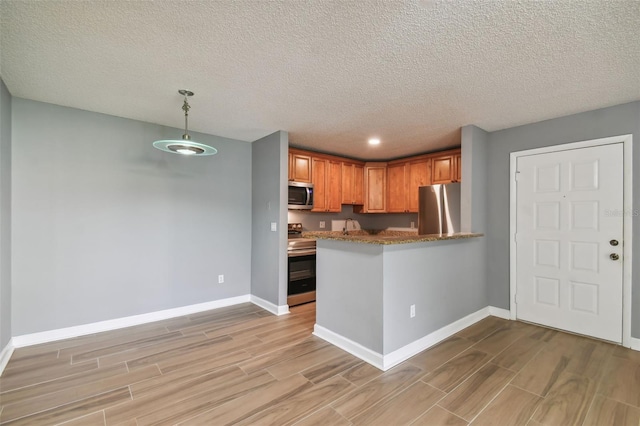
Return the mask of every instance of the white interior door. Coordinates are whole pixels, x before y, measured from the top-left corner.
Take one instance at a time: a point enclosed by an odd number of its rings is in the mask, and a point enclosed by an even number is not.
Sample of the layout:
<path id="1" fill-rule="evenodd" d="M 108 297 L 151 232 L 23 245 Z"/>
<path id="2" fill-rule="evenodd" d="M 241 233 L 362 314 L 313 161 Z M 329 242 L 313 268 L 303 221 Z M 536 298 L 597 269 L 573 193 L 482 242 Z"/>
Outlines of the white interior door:
<path id="1" fill-rule="evenodd" d="M 623 143 L 518 157 L 516 177 L 517 190 L 516 233 L 516 304 L 517 318 L 615 342 L 622 342 L 623 263 Z"/>

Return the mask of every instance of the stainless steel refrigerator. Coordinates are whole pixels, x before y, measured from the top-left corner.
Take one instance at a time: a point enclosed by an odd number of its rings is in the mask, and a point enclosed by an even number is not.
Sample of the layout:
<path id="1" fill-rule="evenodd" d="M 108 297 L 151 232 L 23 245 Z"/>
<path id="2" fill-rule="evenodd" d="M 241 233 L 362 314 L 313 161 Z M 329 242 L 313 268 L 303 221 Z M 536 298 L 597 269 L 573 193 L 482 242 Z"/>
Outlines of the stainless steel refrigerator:
<path id="1" fill-rule="evenodd" d="M 418 230 L 420 235 L 431 234 L 448 234 L 460 232 L 460 183 L 453 183 L 449 184 L 441 184 L 419 187 L 419 215 Z"/>

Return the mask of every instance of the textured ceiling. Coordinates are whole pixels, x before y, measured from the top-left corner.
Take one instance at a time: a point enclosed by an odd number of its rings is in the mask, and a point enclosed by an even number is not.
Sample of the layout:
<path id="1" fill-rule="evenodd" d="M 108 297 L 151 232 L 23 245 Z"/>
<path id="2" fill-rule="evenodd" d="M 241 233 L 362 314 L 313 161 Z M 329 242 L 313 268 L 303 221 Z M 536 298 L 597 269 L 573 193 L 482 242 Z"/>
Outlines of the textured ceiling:
<path id="1" fill-rule="evenodd" d="M 182 127 L 180 87 L 193 90 L 190 129 L 251 142 L 277 130 L 289 131 L 291 144 L 362 158 L 390 158 L 448 147 L 459 143 L 459 127 L 471 123 L 490 131 L 640 99 L 640 1 L 501 1 L 280 1 L 16 1 L 0 0 L 0 74 L 14 96 L 177 127 Z M 368 148 L 366 138 L 380 136 L 382 145 Z"/>

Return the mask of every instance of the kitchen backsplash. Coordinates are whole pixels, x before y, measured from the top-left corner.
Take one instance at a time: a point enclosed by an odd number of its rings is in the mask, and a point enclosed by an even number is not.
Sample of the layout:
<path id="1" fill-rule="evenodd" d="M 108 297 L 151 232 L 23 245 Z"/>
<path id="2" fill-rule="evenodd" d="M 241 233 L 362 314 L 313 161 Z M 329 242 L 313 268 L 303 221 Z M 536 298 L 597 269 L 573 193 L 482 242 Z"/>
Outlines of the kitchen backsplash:
<path id="1" fill-rule="evenodd" d="M 304 231 L 330 231 L 332 226 L 332 221 L 339 220 L 344 220 L 351 218 L 358 221 L 362 229 L 410 228 L 413 221 L 414 228 L 418 228 L 418 213 L 382 214 L 354 214 L 352 205 L 343 205 L 341 213 L 320 213 L 304 211 L 288 211 L 288 223 L 302 223 Z M 320 228 L 320 221 L 325 221 L 325 228 Z"/>

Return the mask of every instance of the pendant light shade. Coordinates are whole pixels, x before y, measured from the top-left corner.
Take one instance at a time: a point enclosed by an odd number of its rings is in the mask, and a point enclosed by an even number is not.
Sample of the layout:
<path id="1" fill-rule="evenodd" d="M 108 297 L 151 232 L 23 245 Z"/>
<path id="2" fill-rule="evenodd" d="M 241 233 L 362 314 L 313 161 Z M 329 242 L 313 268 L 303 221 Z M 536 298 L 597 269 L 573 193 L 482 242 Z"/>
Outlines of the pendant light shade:
<path id="1" fill-rule="evenodd" d="M 184 96 L 184 100 L 182 108 L 185 114 L 185 132 L 182 136 L 182 139 L 168 140 L 159 140 L 154 142 L 153 145 L 156 148 L 166 152 L 184 155 L 197 156 L 202 156 L 213 155 L 217 153 L 216 148 L 200 143 L 192 141 L 190 136 L 188 133 L 188 111 L 190 110 L 190 106 L 188 102 L 188 97 L 193 96 L 194 93 L 185 89 L 177 91 Z"/>

